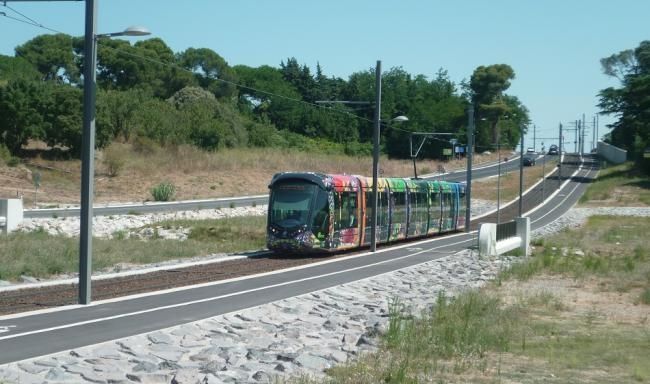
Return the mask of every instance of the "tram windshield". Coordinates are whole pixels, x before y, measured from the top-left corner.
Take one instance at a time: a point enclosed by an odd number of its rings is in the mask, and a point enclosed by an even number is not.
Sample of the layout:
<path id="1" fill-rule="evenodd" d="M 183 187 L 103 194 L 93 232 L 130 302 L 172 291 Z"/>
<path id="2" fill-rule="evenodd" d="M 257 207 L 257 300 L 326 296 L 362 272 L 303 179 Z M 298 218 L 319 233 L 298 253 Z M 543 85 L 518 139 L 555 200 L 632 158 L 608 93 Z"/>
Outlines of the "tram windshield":
<path id="1" fill-rule="evenodd" d="M 274 225 L 286 229 L 290 229 L 302 226 L 308 223 L 311 204 L 313 199 L 319 187 L 311 183 L 298 181 L 292 181 L 274 185 L 269 208 L 269 224 Z"/>

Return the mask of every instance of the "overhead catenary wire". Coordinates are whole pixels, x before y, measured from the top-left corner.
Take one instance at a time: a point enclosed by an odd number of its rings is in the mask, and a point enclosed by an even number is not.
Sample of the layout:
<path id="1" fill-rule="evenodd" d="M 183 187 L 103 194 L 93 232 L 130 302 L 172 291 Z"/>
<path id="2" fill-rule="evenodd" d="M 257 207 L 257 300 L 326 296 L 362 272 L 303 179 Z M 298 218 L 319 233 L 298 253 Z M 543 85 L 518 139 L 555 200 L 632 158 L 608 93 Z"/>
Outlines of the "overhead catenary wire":
<path id="1" fill-rule="evenodd" d="M 4 6 L 5 7 L 9 9 L 15 13 L 30 21 L 36 25 L 42 25 L 42 24 L 33 19 L 26 15 L 11 7 L 4 2 L 3 4 Z"/>
<path id="2" fill-rule="evenodd" d="M 3 3 L 3 6 L 19 15 L 23 17 L 22 19 L 8 15 L 4 12 L 0 12 L 0 16 L 3 16 L 9 19 L 27 24 L 33 26 L 41 28 L 52 32 L 59 33 L 65 33 L 60 31 L 50 28 L 40 23 L 20 12 L 7 5 L 6 3 Z"/>

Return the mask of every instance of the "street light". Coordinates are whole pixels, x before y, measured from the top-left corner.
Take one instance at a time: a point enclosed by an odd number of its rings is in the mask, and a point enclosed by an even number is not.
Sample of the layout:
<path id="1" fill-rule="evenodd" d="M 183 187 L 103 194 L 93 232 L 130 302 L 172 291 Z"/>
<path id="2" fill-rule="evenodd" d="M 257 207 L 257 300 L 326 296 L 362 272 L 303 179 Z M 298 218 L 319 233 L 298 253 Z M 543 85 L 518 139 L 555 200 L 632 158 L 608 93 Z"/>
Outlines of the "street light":
<path id="1" fill-rule="evenodd" d="M 471 205 L 471 193 L 472 171 L 473 142 L 475 129 L 474 114 L 474 105 L 472 102 L 468 109 L 467 149 L 466 153 L 467 157 L 466 196 L 466 204 L 465 231 L 470 233 Z"/>
<path id="2" fill-rule="evenodd" d="M 79 272 L 79 304 L 89 304 L 91 300 L 92 244 L 93 190 L 95 134 L 96 68 L 97 40 L 104 37 L 127 36 L 143 36 L 151 33 L 143 27 L 130 27 L 121 32 L 102 34 L 96 34 L 97 0 L 86 0 L 84 54 L 85 63 L 84 68 L 84 90 L 82 142 L 82 159 L 80 223 L 80 249 Z"/>
<path id="3" fill-rule="evenodd" d="M 546 156 L 544 142 L 541 142 L 541 150 L 542 154 L 544 157 L 542 163 L 542 179 L 543 177 L 542 184 L 542 202 L 544 201 L 545 195 L 545 168 Z"/>
<path id="4" fill-rule="evenodd" d="M 378 176 L 379 170 L 378 166 L 380 147 L 380 126 L 381 122 L 380 118 L 381 112 L 381 62 L 379 59 L 376 64 L 376 93 L 374 117 L 373 142 L 373 172 L 372 176 L 373 184 L 372 188 L 373 208 L 371 218 L 372 227 L 371 236 L 371 243 L 370 248 L 372 253 L 376 251 L 377 218 L 378 204 Z M 406 116 L 398 116 L 391 120 L 397 122 L 404 122 L 409 120 Z"/>
<path id="5" fill-rule="evenodd" d="M 497 218 L 496 220 L 498 225 L 500 222 L 500 189 L 501 167 L 500 142 L 500 130 L 499 121 L 498 117 L 496 122 L 497 134 L 497 140 L 496 144 L 498 155 L 497 178 Z M 504 116 L 504 119 L 508 119 L 511 117 L 515 117 L 517 113 L 512 113 L 514 114 Z M 506 160 L 507 162 L 507 157 Z"/>
<path id="6" fill-rule="evenodd" d="M 522 218 L 522 211 L 523 201 L 522 197 L 523 183 L 523 176 L 524 154 L 524 129 L 523 124 L 520 127 L 521 144 L 520 151 L 520 155 L 519 190 L 518 214 L 518 216 Z"/>

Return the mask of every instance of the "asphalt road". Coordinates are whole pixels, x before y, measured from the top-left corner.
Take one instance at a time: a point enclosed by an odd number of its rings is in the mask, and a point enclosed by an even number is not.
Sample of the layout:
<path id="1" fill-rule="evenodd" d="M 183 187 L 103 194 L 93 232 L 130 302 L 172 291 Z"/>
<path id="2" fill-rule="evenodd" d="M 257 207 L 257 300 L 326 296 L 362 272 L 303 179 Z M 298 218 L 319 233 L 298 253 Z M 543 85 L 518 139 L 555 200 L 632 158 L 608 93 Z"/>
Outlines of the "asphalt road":
<path id="1" fill-rule="evenodd" d="M 16 361 L 160 329 L 206 318 L 318 290 L 426 262 L 451 254 L 476 244 L 476 232 L 458 234 L 402 244 L 396 247 L 382 247 L 374 254 L 351 255 L 345 258 L 325 259 L 320 263 L 263 275 L 213 283 L 105 302 L 99 302 L 83 307 L 75 306 L 49 312 L 14 315 L 0 317 L 0 364 Z M 589 165 L 567 180 L 560 192 L 547 199 L 544 205 L 528 215 L 531 219 L 531 228 L 536 229 L 552 221 L 576 203 L 597 171 Z"/>

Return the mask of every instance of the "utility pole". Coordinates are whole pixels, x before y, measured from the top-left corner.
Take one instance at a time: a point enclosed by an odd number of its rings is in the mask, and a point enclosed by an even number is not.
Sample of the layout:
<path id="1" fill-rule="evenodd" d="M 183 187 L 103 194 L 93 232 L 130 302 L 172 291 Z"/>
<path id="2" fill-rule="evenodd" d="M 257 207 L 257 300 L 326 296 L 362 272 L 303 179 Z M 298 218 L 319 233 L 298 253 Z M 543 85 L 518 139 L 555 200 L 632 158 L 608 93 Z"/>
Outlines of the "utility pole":
<path id="1" fill-rule="evenodd" d="M 591 150 L 595 149 L 597 144 L 596 141 L 596 115 L 593 116 L 592 129 L 592 141 Z"/>
<path id="2" fill-rule="evenodd" d="M 533 149 L 536 153 L 537 152 L 536 147 L 536 125 L 533 125 Z"/>
<path id="3" fill-rule="evenodd" d="M 563 128 L 561 122 L 559 125 L 559 156 L 558 171 L 558 175 L 559 185 L 561 185 L 562 180 L 561 182 L 562 176 L 561 178 L 562 170 L 562 166 L 561 168 L 563 150 L 562 146 L 563 136 Z"/>
<path id="4" fill-rule="evenodd" d="M 475 104 L 471 103 L 468 109 L 468 118 L 467 141 L 467 174 L 466 181 L 467 179 L 466 192 L 466 205 L 465 228 L 465 233 L 470 231 L 471 203 L 471 194 L 472 172 L 472 162 L 474 126 L 474 105 Z"/>
<path id="5" fill-rule="evenodd" d="M 597 141 L 599 140 L 599 116 L 600 115 L 596 114 L 596 141 Z M 596 147 L 597 146 L 597 142 L 596 143 Z"/>
<path id="6" fill-rule="evenodd" d="M 500 135 L 498 130 L 497 133 L 497 141 L 496 146 L 498 154 L 497 179 L 497 215 L 496 219 L 498 225 L 500 222 L 500 176 L 501 164 L 500 147 L 499 143 Z"/>
<path id="7" fill-rule="evenodd" d="M 583 112 L 582 119 L 582 129 L 581 152 L 581 156 L 585 153 L 584 148 L 585 150 L 586 129 L 586 122 L 585 115 Z"/>
<path id="8" fill-rule="evenodd" d="M 574 142 L 574 152 L 577 153 L 578 153 L 579 140 L 580 122 L 581 121 L 577 120 L 575 121 Z"/>
<path id="9" fill-rule="evenodd" d="M 519 183 L 519 193 L 518 212 L 518 216 L 522 218 L 522 208 L 523 200 L 522 196 L 523 184 L 523 178 L 524 144 L 524 131 L 523 124 L 520 128 L 521 138 L 520 156 Z"/>
<path id="10" fill-rule="evenodd" d="M 372 191 L 373 199 L 372 221 L 371 242 L 371 251 L 376 252 L 377 217 L 378 203 L 378 166 L 380 143 L 380 131 L 381 99 L 381 62 L 379 59 L 376 64 L 376 94 L 374 119 L 373 142 L 373 173 L 372 177 L 373 181 Z"/>

